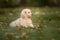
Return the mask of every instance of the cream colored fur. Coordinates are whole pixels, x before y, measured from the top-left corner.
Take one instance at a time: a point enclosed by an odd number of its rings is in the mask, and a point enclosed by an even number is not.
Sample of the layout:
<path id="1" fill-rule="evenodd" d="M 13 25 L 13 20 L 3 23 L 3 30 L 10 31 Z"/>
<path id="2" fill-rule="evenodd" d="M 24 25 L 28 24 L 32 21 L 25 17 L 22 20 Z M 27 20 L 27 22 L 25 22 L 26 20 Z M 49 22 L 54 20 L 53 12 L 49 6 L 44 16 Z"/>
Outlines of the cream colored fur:
<path id="1" fill-rule="evenodd" d="M 10 25 L 12 27 L 18 27 L 16 26 L 21 27 L 19 26 L 26 27 L 30 27 L 34 28 L 34 26 L 33 26 L 31 18 L 32 14 L 30 9 L 23 9 L 21 13 L 20 14 L 20 18 L 19 18 L 16 20 L 11 22 Z"/>

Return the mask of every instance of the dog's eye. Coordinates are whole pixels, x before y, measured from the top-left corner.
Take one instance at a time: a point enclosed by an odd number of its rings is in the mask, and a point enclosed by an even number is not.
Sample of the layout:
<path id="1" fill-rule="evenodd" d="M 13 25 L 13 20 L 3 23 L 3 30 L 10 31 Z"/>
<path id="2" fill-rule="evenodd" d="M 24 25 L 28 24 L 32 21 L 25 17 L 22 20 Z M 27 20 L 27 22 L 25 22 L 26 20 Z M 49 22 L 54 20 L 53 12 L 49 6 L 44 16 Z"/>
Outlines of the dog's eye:
<path id="1" fill-rule="evenodd" d="M 26 15 L 26 10 L 25 13 Z"/>
<path id="2" fill-rule="evenodd" d="M 29 11 L 28 13 L 30 13 Z"/>

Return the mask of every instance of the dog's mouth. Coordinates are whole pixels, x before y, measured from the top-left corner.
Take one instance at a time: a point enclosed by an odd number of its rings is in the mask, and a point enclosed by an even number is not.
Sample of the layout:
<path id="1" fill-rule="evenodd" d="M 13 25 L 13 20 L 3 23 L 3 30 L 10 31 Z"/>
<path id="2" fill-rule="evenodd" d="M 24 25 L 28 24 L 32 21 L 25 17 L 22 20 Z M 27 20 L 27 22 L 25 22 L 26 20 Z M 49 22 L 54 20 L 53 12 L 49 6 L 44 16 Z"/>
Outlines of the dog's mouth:
<path id="1" fill-rule="evenodd" d="M 28 18 L 31 18 L 33 16 L 29 15 Z"/>

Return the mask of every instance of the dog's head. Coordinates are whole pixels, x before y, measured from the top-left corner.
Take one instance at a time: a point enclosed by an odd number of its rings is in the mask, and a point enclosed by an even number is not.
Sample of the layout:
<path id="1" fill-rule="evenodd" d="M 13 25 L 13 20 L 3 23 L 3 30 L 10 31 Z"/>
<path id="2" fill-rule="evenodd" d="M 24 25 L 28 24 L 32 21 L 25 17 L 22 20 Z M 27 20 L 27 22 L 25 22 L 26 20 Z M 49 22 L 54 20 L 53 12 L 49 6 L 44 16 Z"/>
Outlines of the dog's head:
<path id="1" fill-rule="evenodd" d="M 30 9 L 23 9 L 21 13 L 21 17 L 26 18 L 31 18 L 32 14 Z"/>

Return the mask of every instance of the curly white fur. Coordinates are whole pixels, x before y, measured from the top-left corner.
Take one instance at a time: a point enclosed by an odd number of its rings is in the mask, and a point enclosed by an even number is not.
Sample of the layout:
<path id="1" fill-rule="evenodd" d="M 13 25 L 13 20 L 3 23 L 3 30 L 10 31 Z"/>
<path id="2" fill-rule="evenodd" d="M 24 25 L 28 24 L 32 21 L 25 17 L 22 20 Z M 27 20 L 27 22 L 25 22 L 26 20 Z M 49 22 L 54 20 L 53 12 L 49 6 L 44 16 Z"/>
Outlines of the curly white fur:
<path id="1" fill-rule="evenodd" d="M 34 28 L 34 26 L 33 26 L 31 18 L 32 14 L 30 9 L 23 9 L 20 15 L 20 16 L 21 17 L 16 20 L 11 22 L 10 25 L 12 27 L 17 27 L 15 26 L 21 27 L 19 26 L 26 27 L 30 27 Z"/>

